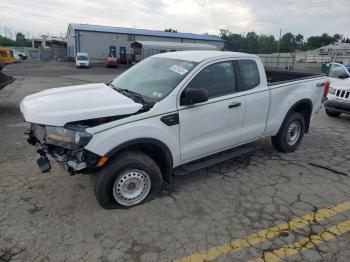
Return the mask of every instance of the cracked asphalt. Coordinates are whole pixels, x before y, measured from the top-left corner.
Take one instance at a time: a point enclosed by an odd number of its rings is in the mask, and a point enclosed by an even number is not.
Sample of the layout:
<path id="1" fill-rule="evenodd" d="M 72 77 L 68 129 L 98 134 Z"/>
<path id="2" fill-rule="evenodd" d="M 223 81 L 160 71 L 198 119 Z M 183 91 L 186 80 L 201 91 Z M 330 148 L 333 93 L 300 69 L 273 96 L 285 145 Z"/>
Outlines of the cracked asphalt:
<path id="1" fill-rule="evenodd" d="M 92 182 L 93 175 L 78 175 L 70 177 L 61 167 L 54 163 L 50 174 L 41 174 L 36 166 L 37 156 L 34 149 L 27 144 L 23 134 L 24 124 L 19 109 L 19 103 L 24 96 L 47 88 L 96 82 L 107 82 L 120 73 L 123 69 L 106 69 L 101 66 L 94 66 L 90 69 L 75 69 L 73 64 L 52 62 L 47 64 L 22 63 L 9 66 L 4 69 L 5 73 L 16 77 L 16 81 L 0 91 L 0 261 L 175 261 L 293 261 L 350 261 L 350 116 L 343 115 L 339 118 L 329 118 L 322 109 L 312 122 L 310 134 L 306 135 L 298 151 L 291 154 L 282 154 L 273 149 L 268 138 L 255 143 L 260 149 L 249 155 L 231 160 L 183 177 L 176 177 L 173 183 L 164 189 L 159 197 L 148 203 L 126 210 L 105 210 L 100 207 L 94 197 Z"/>

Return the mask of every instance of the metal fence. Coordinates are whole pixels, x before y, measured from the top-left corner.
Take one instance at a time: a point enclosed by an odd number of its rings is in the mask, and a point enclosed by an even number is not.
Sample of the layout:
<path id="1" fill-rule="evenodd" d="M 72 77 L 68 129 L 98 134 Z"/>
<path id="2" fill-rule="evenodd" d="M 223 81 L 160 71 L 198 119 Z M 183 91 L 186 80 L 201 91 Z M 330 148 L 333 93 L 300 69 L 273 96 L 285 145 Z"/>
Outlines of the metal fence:
<path id="1" fill-rule="evenodd" d="M 333 62 L 338 62 L 344 64 L 349 64 L 350 62 L 350 56 L 346 56 L 328 55 L 319 55 L 307 54 L 303 53 L 305 54 L 296 54 L 296 61 L 300 62 L 313 63 Z"/>
<path id="2" fill-rule="evenodd" d="M 296 58 L 294 54 L 258 54 L 258 55 L 261 59 L 263 63 L 266 68 L 285 69 L 290 70 L 294 69 L 295 65 Z"/>
<path id="3" fill-rule="evenodd" d="M 266 68 L 286 69 L 289 70 L 295 69 L 297 63 L 316 63 L 318 64 L 326 62 L 338 62 L 344 64 L 350 64 L 350 56 L 321 55 L 302 53 L 295 53 L 285 54 L 287 53 L 279 54 L 276 53 L 272 54 L 258 54 Z"/>

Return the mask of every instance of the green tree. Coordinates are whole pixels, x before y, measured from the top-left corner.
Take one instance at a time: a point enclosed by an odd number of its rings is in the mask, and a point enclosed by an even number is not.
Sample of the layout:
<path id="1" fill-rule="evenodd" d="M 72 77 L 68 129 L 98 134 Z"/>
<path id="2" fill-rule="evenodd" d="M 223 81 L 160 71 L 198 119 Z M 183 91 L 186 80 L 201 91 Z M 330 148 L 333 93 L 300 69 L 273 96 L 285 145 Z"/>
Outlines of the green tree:
<path id="1" fill-rule="evenodd" d="M 239 34 L 234 34 L 229 31 L 224 29 L 220 29 L 220 36 L 224 41 L 225 39 L 225 49 L 232 51 L 242 51 L 242 36 Z"/>
<path id="2" fill-rule="evenodd" d="M 274 36 L 272 35 L 260 35 L 259 38 L 258 42 L 259 44 L 259 53 L 266 54 L 276 52 L 277 48 L 277 41 L 276 41 Z"/>
<path id="3" fill-rule="evenodd" d="M 259 53 L 259 36 L 254 32 L 248 32 L 246 36 L 245 37 L 244 42 L 245 52 L 250 53 Z"/>
<path id="4" fill-rule="evenodd" d="M 342 38 L 343 40 L 343 35 L 338 33 L 336 34 L 334 34 L 333 38 L 335 41 L 336 42 L 341 42 Z"/>
<path id="5" fill-rule="evenodd" d="M 275 36 L 269 35 L 258 35 L 254 32 L 250 32 L 245 35 L 236 34 L 232 33 L 228 30 L 220 29 L 220 35 L 223 40 L 225 40 L 225 49 L 232 51 L 252 53 L 271 53 L 276 51 L 277 47 L 277 42 L 274 37 Z"/>
<path id="6" fill-rule="evenodd" d="M 297 49 L 302 50 L 303 48 L 304 43 L 303 39 L 304 41 L 304 36 L 300 34 L 297 34 L 295 37 L 296 47 Z"/>
<path id="7" fill-rule="evenodd" d="M 225 40 L 225 49 L 232 51 L 235 51 L 251 53 L 273 53 L 277 51 L 278 42 L 273 35 L 258 35 L 254 32 L 248 32 L 245 36 L 240 34 L 235 34 L 225 29 L 220 29 L 220 35 L 223 40 Z M 342 41 L 340 42 L 350 43 L 350 39 L 348 38 L 345 39 L 341 34 L 335 34 L 332 36 L 326 33 L 316 36 L 312 36 L 305 40 L 303 34 L 295 34 L 288 32 L 281 37 L 280 48 L 280 52 L 295 52 L 295 50 L 313 50 L 318 48 L 332 43 Z"/>
<path id="8" fill-rule="evenodd" d="M 281 37 L 280 44 L 280 51 L 281 53 L 286 52 L 293 52 L 295 51 L 297 46 L 296 37 L 290 32 L 289 32 L 285 34 Z"/>
<path id="9" fill-rule="evenodd" d="M 26 39 L 25 40 L 25 35 L 23 33 L 19 32 L 16 34 L 16 41 L 19 46 L 24 46 Z"/>
<path id="10" fill-rule="evenodd" d="M 4 36 L 1 36 L 0 34 L 0 46 L 16 46 L 17 42 L 16 44 L 16 41 L 13 40 Z"/>
<path id="11" fill-rule="evenodd" d="M 336 42 L 336 39 L 335 41 L 334 37 L 331 36 L 326 33 L 323 33 L 320 38 L 321 47 L 322 46 L 323 46 L 331 44 L 334 42 Z"/>
<path id="12" fill-rule="evenodd" d="M 344 43 L 350 43 L 350 38 L 343 38 L 341 42 Z"/>
<path id="13" fill-rule="evenodd" d="M 320 36 L 312 36 L 308 38 L 305 44 L 305 49 L 309 50 L 313 50 L 333 43 L 338 41 L 339 34 L 332 36 L 326 33 L 324 33 Z"/>
<path id="14" fill-rule="evenodd" d="M 24 33 L 18 32 L 16 35 L 16 45 L 22 47 L 30 47 L 31 45 L 31 40 L 27 39 L 26 38 Z"/>

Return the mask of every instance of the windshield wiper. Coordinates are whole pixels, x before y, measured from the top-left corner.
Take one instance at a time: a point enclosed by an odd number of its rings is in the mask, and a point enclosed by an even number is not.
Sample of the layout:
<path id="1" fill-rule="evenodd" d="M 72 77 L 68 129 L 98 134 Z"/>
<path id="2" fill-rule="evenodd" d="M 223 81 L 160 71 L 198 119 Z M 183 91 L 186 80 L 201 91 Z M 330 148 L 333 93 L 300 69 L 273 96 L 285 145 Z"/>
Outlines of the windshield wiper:
<path id="1" fill-rule="evenodd" d="M 112 82 L 114 81 L 112 80 L 106 83 L 107 86 L 110 86 L 115 89 L 115 87 Z"/>
<path id="2" fill-rule="evenodd" d="M 130 94 L 138 99 L 140 100 L 137 102 L 141 102 L 143 104 L 145 103 L 144 100 L 143 96 L 140 94 L 136 92 L 129 90 L 130 89 L 115 88 L 115 89 L 119 90 L 117 89 L 122 90 L 120 91 L 124 94 L 125 93 Z"/>
<path id="3" fill-rule="evenodd" d="M 136 92 L 132 91 L 128 89 L 124 89 L 114 86 L 111 81 L 110 83 L 107 84 L 109 85 L 114 89 L 120 93 L 127 96 L 132 98 L 136 98 L 137 101 L 134 101 L 140 103 L 145 104 L 144 99 L 142 95 Z"/>

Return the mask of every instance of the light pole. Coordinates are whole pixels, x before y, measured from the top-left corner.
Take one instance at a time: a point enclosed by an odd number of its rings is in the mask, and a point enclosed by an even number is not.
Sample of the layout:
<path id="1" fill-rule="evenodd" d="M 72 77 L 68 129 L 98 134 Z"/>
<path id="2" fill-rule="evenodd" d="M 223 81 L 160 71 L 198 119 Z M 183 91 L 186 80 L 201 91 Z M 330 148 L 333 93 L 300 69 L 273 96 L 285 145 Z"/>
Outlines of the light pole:
<path id="1" fill-rule="evenodd" d="M 282 29 L 280 29 L 279 38 L 277 50 L 277 54 L 279 54 L 280 47 L 280 43 L 281 39 Z"/>
<path id="2" fill-rule="evenodd" d="M 281 39 L 282 29 L 280 29 L 279 39 L 278 43 L 277 52 L 277 70 L 279 67 L 279 58 L 280 44 Z"/>

